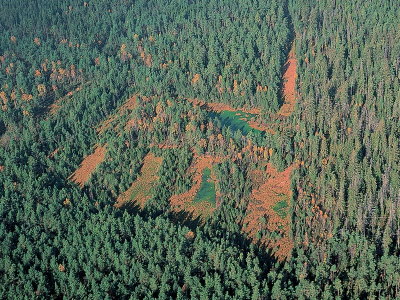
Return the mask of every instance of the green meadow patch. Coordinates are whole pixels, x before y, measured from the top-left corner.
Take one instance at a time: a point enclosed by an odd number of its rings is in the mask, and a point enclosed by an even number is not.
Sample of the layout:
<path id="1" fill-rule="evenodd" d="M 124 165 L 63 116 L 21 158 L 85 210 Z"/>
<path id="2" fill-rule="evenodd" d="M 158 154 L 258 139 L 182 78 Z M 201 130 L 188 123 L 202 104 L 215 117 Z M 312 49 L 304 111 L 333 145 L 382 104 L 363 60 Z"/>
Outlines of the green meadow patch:
<path id="1" fill-rule="evenodd" d="M 211 171 L 209 168 L 205 168 L 202 177 L 202 181 L 200 189 L 196 195 L 193 201 L 196 203 L 200 203 L 201 202 L 206 201 L 210 203 L 215 207 L 216 205 L 216 195 L 215 184 L 214 180 L 211 179 Z"/>
<path id="2" fill-rule="evenodd" d="M 237 111 L 230 111 L 226 110 L 219 113 L 214 111 L 209 113 L 212 119 L 217 118 L 220 120 L 222 126 L 230 127 L 233 132 L 240 130 L 243 135 L 247 135 L 250 131 L 263 133 L 262 131 L 252 128 L 248 123 L 253 117 L 257 117 L 257 115 L 249 113 L 244 112 L 239 110 Z"/>
<path id="3" fill-rule="evenodd" d="M 283 195 L 284 196 L 278 195 L 285 199 L 278 202 L 271 208 L 283 219 L 285 218 L 288 212 L 287 209 L 289 206 L 287 196 Z"/>

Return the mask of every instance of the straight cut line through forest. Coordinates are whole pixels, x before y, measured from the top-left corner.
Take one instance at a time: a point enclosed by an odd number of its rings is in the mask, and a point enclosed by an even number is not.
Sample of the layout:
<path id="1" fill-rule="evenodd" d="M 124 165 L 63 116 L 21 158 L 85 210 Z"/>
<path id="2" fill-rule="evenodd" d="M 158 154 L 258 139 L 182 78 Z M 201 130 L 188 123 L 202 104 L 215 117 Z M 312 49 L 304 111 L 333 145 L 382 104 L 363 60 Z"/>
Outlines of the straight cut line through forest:
<path id="1" fill-rule="evenodd" d="M 293 112 L 295 107 L 296 102 L 295 91 L 295 87 L 297 76 L 297 60 L 295 54 L 295 44 L 293 41 L 292 45 L 287 62 L 285 64 L 283 67 L 284 72 L 283 79 L 282 93 L 284 100 L 284 102 L 279 111 L 278 114 L 286 117 L 290 116 Z"/>

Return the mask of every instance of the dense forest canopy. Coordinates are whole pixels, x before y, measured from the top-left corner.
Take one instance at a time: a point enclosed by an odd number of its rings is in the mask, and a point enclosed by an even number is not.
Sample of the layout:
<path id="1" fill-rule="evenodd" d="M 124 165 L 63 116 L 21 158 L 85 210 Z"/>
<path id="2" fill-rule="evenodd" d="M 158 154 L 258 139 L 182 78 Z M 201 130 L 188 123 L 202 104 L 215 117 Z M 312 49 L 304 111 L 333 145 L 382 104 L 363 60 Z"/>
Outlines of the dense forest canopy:
<path id="1" fill-rule="evenodd" d="M 54 1 L 0 0 L 0 243 L 0 298 L 173 298 L 186 299 L 395 298 L 399 297 L 400 239 L 400 36 L 399 7 L 396 1 L 345 1 L 289 0 L 285 1 L 227 0 Z M 283 115 L 289 79 L 295 86 L 295 104 Z"/>

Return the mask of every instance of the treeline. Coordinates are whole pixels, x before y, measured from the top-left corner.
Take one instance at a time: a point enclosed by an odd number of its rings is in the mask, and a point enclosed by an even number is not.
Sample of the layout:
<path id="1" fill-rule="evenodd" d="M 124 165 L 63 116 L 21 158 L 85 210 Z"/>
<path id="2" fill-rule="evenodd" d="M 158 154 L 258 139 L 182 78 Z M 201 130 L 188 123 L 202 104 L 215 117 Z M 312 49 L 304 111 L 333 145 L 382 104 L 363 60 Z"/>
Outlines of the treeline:
<path id="1" fill-rule="evenodd" d="M 297 289 L 307 297 L 371 298 L 375 297 L 398 298 L 400 279 L 396 271 L 399 267 L 399 245 L 400 241 L 399 212 L 399 127 L 399 57 L 400 37 L 398 33 L 399 6 L 393 1 L 372 1 L 368 2 L 344 1 L 291 1 L 292 18 L 297 35 L 296 44 L 299 77 L 298 94 L 299 109 L 295 117 L 299 128 L 294 137 L 298 167 L 293 176 L 293 185 L 296 191 L 293 203 L 292 230 L 297 246 L 293 254 L 293 266 L 298 284 Z"/>
<path id="2" fill-rule="evenodd" d="M 1 274 L 1 283 L 0 294 L 2 298 L 19 298 L 22 294 L 34 298 L 64 297 L 69 298 L 102 298 L 106 299 L 131 297 L 136 298 L 175 298 L 184 299 L 189 297 L 202 298 L 216 297 L 221 298 L 245 298 L 264 294 L 268 289 L 263 278 L 263 271 L 267 266 L 257 258 L 257 253 L 253 246 L 234 245 L 229 237 L 224 237 L 220 234 L 212 234 L 216 229 L 204 229 L 193 232 L 186 228 L 174 224 L 162 217 L 148 220 L 112 209 L 111 203 L 103 202 L 104 196 L 96 195 L 96 204 L 78 191 L 55 190 L 50 197 L 43 197 L 40 204 L 25 198 L 24 203 L 7 205 L 2 201 L 2 218 L 0 234 L 2 253 L 0 262 Z"/>
<path id="3" fill-rule="evenodd" d="M 279 107 L 278 92 L 281 80 L 281 69 L 288 49 L 289 29 L 282 5 L 272 2 L 243 0 L 235 3 L 228 1 L 209 1 L 198 3 L 190 1 L 179 2 L 175 1 L 129 1 L 109 3 L 94 1 L 51 2 L 27 3 L 27 9 L 19 10 L 20 6 L 26 7 L 24 2 L 3 1 L 3 12 L 0 16 L 2 33 L 1 42 L 3 51 L 1 67 L 8 70 L 4 75 L 8 88 L 2 87 L 8 97 L 13 91 L 33 97 L 36 106 L 40 106 L 41 98 L 63 95 L 70 90 L 72 85 L 107 76 L 107 88 L 117 94 L 121 89 L 122 82 L 127 82 L 146 95 L 162 94 L 166 91 L 184 97 L 204 99 L 208 101 L 224 102 L 236 106 L 260 107 L 275 112 Z M 37 12 L 34 19 L 32 11 Z"/>

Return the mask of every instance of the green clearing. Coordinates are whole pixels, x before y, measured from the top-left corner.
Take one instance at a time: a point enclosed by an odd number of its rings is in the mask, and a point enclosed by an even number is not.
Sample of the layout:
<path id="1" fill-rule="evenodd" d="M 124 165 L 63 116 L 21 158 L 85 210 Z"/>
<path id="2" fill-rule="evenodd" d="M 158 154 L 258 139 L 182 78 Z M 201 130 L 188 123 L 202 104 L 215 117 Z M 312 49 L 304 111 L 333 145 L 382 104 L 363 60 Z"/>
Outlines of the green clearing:
<path id="1" fill-rule="evenodd" d="M 252 118 L 258 115 L 247 113 L 239 110 L 237 111 L 223 111 L 219 113 L 215 112 L 209 112 L 210 117 L 213 119 L 218 118 L 220 121 L 222 126 L 230 127 L 233 133 L 239 130 L 246 136 L 250 131 L 263 133 L 263 131 L 251 128 L 248 123 Z"/>
<path id="2" fill-rule="evenodd" d="M 127 196 L 126 201 L 136 201 L 139 203 L 144 204 L 152 196 L 155 187 L 157 183 L 157 177 L 156 175 L 161 164 L 161 158 L 155 158 L 152 156 L 146 158 L 142 167 L 140 176 L 137 179 L 126 192 L 125 192 Z"/>
<path id="3" fill-rule="evenodd" d="M 288 199 L 286 199 L 287 197 L 285 196 L 285 199 L 278 202 L 273 206 L 272 205 L 272 209 L 278 214 L 279 218 L 280 216 L 283 220 L 287 215 L 287 209 L 289 205 L 288 204 Z"/>
<path id="4" fill-rule="evenodd" d="M 209 168 L 205 168 L 202 177 L 202 181 L 200 189 L 196 195 L 193 201 L 196 203 L 200 203 L 204 201 L 211 203 L 215 208 L 216 204 L 216 198 L 215 183 L 211 178 L 211 171 Z"/>
<path id="5" fill-rule="evenodd" d="M 131 191 L 132 191 L 129 198 L 130 201 L 136 200 L 141 197 L 145 198 L 153 196 L 152 195 L 152 190 L 155 186 L 155 182 L 151 182 L 144 185 L 141 185 L 137 184 L 133 187 Z"/>

